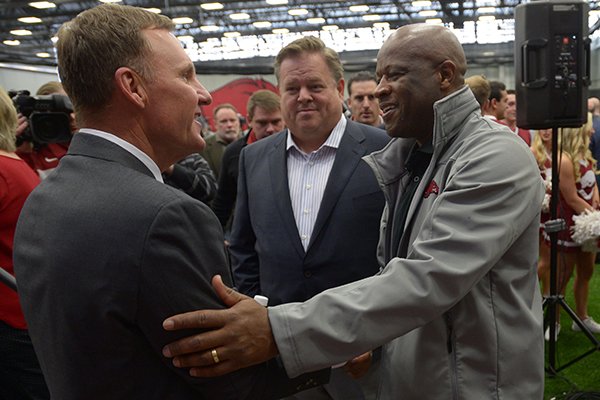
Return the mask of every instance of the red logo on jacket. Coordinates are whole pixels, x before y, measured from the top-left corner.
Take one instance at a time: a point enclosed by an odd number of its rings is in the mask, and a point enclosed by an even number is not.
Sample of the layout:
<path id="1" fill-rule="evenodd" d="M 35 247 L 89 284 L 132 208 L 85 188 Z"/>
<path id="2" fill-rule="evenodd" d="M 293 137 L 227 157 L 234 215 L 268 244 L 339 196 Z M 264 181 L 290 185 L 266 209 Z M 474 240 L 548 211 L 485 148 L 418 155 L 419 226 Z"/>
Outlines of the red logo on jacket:
<path id="1" fill-rule="evenodd" d="M 427 198 L 432 194 L 438 195 L 439 193 L 439 188 L 437 184 L 433 179 L 428 186 L 424 193 L 424 198 Z"/>

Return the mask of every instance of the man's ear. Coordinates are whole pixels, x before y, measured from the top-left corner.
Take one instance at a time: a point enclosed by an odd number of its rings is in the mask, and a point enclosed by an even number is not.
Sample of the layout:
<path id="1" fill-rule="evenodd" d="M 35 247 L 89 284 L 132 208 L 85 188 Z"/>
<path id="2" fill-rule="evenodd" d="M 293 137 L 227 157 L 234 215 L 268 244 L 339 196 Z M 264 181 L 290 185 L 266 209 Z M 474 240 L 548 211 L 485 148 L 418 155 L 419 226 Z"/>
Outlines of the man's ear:
<path id="1" fill-rule="evenodd" d="M 343 78 L 337 82 L 337 90 L 340 96 L 340 98 L 343 102 L 344 98 L 344 87 L 345 83 Z"/>
<path id="2" fill-rule="evenodd" d="M 457 68 L 455 63 L 450 60 L 446 60 L 439 66 L 440 82 L 440 86 L 441 90 L 445 92 L 454 87 L 454 83 L 456 78 L 456 70 Z"/>
<path id="3" fill-rule="evenodd" d="M 116 88 L 126 100 L 136 105 L 136 106 L 144 108 L 147 103 L 147 92 L 145 86 L 145 82 L 141 76 L 134 70 L 128 67 L 120 67 L 115 72 L 115 82 Z"/>
<path id="4" fill-rule="evenodd" d="M 494 98 L 490 99 L 490 108 L 491 110 L 495 110 L 497 108 L 498 100 Z"/>
<path id="5" fill-rule="evenodd" d="M 482 111 L 489 112 L 490 110 L 490 100 L 488 99 L 486 99 L 481 107 Z"/>

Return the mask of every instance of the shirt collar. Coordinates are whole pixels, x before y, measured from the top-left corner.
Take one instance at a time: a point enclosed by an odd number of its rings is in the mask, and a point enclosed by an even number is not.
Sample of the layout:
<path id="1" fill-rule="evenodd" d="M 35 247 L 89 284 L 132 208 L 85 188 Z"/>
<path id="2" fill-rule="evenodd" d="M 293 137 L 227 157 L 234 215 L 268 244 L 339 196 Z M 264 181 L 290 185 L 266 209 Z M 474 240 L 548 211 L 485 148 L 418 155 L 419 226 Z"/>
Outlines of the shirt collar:
<path id="1" fill-rule="evenodd" d="M 347 122 L 346 118 L 342 115 L 330 134 L 325 141 L 320 147 L 317 151 L 321 150 L 325 146 L 337 149 L 340 143 L 344 132 L 346 128 Z M 301 153 L 304 153 L 295 143 L 292 135 L 290 130 L 288 129 L 286 148 L 288 151 L 293 147 Z"/>
<path id="2" fill-rule="evenodd" d="M 132 144 L 110 133 L 95 129 L 87 128 L 83 128 L 78 131 L 80 132 L 103 138 L 117 145 L 134 156 L 144 164 L 150 171 L 157 181 L 163 182 L 161 171 L 157 165 L 148 155 Z"/>

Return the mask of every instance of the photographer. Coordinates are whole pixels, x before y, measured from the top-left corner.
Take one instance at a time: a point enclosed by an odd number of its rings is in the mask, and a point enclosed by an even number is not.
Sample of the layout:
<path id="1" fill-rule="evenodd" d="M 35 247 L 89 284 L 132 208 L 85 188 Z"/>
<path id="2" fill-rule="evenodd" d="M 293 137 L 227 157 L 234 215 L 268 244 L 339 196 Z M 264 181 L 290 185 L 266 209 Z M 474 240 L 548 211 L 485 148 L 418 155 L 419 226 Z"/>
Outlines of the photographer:
<path id="1" fill-rule="evenodd" d="M 17 294 L 14 290 L 3 283 L 0 283 L 0 399 L 46 399 L 50 397 L 36 356 L 27 329 Z M 17 124 L 17 115 L 11 100 L 5 91 L 0 88 L 0 267 L 13 275 L 13 241 L 17 219 L 27 196 L 40 181 L 39 177 L 15 154 L 15 131 Z"/>
<path id="2" fill-rule="evenodd" d="M 70 139 L 66 141 L 54 142 L 49 143 L 36 141 L 36 139 L 26 134 L 31 127 L 30 120 L 25 116 L 19 113 L 17 132 L 18 141 L 23 141 L 18 147 L 16 153 L 43 179 L 57 166 L 59 161 L 67 152 L 70 143 Z M 36 96 L 44 96 L 56 94 L 67 96 L 60 82 L 50 81 L 41 86 L 37 91 Z M 69 116 L 71 134 L 77 130 L 73 112 Z"/>

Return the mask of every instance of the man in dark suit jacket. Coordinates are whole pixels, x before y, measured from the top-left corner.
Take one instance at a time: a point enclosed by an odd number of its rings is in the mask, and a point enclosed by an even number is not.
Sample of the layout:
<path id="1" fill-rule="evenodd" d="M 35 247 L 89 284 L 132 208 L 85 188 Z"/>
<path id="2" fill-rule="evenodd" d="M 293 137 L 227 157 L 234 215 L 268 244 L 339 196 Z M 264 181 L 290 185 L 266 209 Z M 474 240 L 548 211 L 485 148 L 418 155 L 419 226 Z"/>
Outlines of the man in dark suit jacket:
<path id="1" fill-rule="evenodd" d="M 275 65 L 281 97 L 282 114 L 288 130 L 246 147 L 241 152 L 237 201 L 230 248 L 233 263 L 234 283 L 242 293 L 252 296 L 258 294 L 268 296 L 270 305 L 306 300 L 326 289 L 361 279 L 376 274 L 379 269 L 376 252 L 379 235 L 379 223 L 384 204 L 384 198 L 373 173 L 361 157 L 384 147 L 389 139 L 383 130 L 346 120 L 342 113 L 344 83 L 341 64 L 336 53 L 313 36 L 292 42 L 279 53 Z M 347 376 L 334 371 L 331 385 L 299 394 L 298 398 L 321 399 L 364 399 L 375 393 L 363 394 L 361 388 Z"/>
<path id="2" fill-rule="evenodd" d="M 74 136 L 68 153 L 55 171 L 29 198 L 20 217 L 15 240 L 15 266 L 19 291 L 31 336 L 53 399 L 257 399 L 272 398 L 316 384 L 306 378 L 290 383 L 276 363 L 263 364 L 222 378 L 199 379 L 176 367 L 160 353 L 163 346 L 176 337 L 163 331 L 161 321 L 173 312 L 191 310 L 196 307 L 223 308 L 209 282 L 215 273 L 230 281 L 220 225 L 208 206 L 161 182 L 161 171 L 191 152 L 201 151 L 204 144 L 197 121 L 201 105 L 210 104 L 211 96 L 197 80 L 193 64 L 170 32 L 174 26 L 169 19 L 138 8 L 105 4 L 82 13 L 59 30 L 58 58 L 60 75 L 78 114 L 81 130 Z M 218 348 L 211 351 L 215 364 L 228 361 Z"/>

